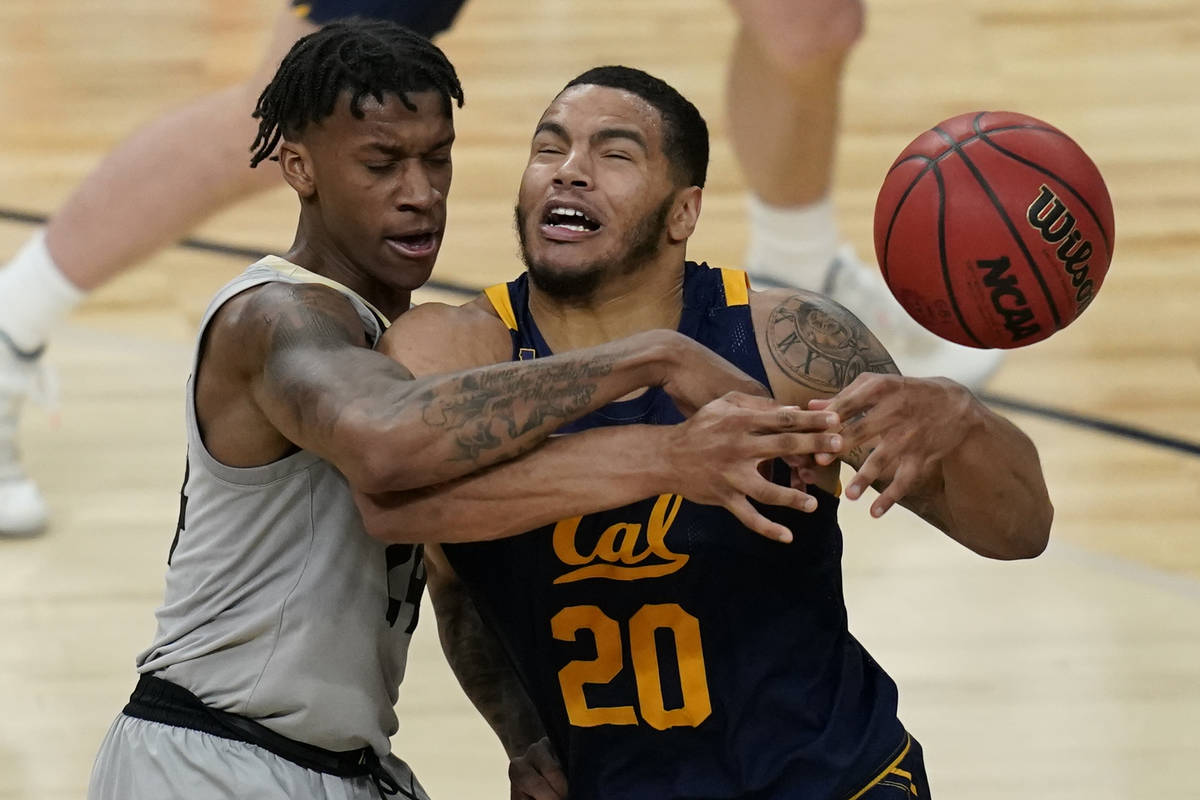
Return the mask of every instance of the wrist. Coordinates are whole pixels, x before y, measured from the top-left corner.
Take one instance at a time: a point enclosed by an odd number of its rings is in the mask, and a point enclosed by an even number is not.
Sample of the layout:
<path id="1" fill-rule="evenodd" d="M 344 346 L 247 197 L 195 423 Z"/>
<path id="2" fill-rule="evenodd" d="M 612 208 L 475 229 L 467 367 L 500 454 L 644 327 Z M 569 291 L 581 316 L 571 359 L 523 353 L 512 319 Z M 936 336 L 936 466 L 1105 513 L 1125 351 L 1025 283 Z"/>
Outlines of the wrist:
<path id="1" fill-rule="evenodd" d="M 663 329 L 657 329 L 637 334 L 637 347 L 642 357 L 647 386 L 663 386 L 681 369 L 685 347 L 689 340 L 674 331 Z"/>
<path id="2" fill-rule="evenodd" d="M 669 493 L 680 494 L 679 477 L 683 472 L 679 467 L 680 443 L 684 428 L 683 423 L 672 425 L 656 425 L 644 426 L 645 430 L 640 432 L 638 452 L 645 454 L 636 472 L 647 497 Z"/>

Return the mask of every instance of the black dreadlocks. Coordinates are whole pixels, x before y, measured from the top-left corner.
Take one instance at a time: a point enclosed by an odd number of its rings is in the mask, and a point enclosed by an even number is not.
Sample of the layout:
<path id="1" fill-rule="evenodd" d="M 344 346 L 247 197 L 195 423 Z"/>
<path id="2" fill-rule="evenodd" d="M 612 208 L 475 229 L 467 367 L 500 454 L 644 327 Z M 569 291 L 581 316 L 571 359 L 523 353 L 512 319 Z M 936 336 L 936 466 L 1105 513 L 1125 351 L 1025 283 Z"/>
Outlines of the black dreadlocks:
<path id="1" fill-rule="evenodd" d="M 663 148 L 678 183 L 684 186 L 693 185 L 704 188 L 709 156 L 708 126 L 697 108 L 674 88 L 662 80 L 638 69 L 622 66 L 603 66 L 590 69 L 567 83 L 562 92 L 577 85 L 594 85 L 627 91 L 643 99 L 660 113 L 664 122 Z"/>
<path id="2" fill-rule="evenodd" d="M 251 149 L 251 168 L 271 156 L 282 136 L 298 136 L 310 122 L 317 122 L 331 115 L 343 90 L 351 92 L 350 111 L 356 118 L 363 119 L 362 101 L 368 94 L 382 104 L 385 92 L 397 95 L 409 111 L 417 110 L 406 93 L 435 90 L 442 95 L 445 115 L 452 115 L 452 99 L 460 108 L 465 98 L 455 70 L 442 51 L 427 39 L 392 22 L 350 19 L 324 25 L 321 29 L 298 40 L 284 58 L 275 75 L 259 97 L 253 117 L 260 120 L 258 132 Z"/>

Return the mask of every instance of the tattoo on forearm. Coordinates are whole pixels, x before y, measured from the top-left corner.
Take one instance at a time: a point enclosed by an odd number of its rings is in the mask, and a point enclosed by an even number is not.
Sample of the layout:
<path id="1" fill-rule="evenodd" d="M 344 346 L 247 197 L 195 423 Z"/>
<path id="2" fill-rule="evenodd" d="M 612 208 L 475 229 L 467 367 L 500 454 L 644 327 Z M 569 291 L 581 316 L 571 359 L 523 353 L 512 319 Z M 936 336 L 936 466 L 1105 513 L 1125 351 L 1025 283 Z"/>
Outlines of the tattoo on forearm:
<path id="1" fill-rule="evenodd" d="M 812 293 L 797 293 L 780 304 L 771 312 L 767 324 L 766 335 L 772 357 L 784 373 L 795 382 L 820 392 L 836 392 L 847 385 L 863 372 L 898 373 L 896 366 L 881 344 L 855 316 L 834 301 Z"/>
<path id="2" fill-rule="evenodd" d="M 430 389 L 421 396 L 423 421 L 430 426 L 458 430 L 456 441 L 459 450 L 458 459 L 476 461 L 486 452 L 507 446 L 550 421 L 564 422 L 589 406 L 599 386 L 596 379 L 612 373 L 617 356 L 603 356 L 582 362 L 550 363 L 526 362 L 520 365 L 506 365 L 461 376 L 450 385 Z"/>

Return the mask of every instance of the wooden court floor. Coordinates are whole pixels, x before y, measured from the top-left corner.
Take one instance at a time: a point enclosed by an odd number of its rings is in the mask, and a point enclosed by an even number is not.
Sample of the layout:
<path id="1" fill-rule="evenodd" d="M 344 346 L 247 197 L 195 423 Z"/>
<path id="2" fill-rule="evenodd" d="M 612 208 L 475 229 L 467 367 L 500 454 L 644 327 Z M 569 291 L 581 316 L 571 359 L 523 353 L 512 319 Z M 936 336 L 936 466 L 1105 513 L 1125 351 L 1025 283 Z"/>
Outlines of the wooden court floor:
<path id="1" fill-rule="evenodd" d="M 844 506 L 846 592 L 852 630 L 901 684 L 901 716 L 924 744 L 934 796 L 962 800 L 1021 797 L 1081 800 L 1200 796 L 1200 457 L 1183 450 L 1029 413 L 1012 414 L 1038 444 L 1057 511 L 1050 549 L 1037 561 L 1004 565 L 974 557 L 899 510 L 876 522 L 854 503 Z M 1043 118 L 1073 135 L 1100 165 L 1113 195 L 1117 221 L 1116 258 L 1098 299 L 1079 322 L 1049 341 L 1011 355 L 989 389 L 998 395 L 1197 444 L 1200 438 L 1200 6 L 1194 0 L 877 0 L 871 7 L 867 34 L 848 67 L 835 200 L 846 237 L 866 256 L 875 193 L 888 163 L 913 136 L 946 116 L 974 109 L 1010 109 Z M 27 462 L 53 504 L 54 527 L 40 540 L 0 542 L 0 799 L 81 798 L 96 746 L 133 685 L 133 656 L 149 642 L 174 523 L 183 462 L 182 391 L 195 324 L 212 291 L 244 266 L 244 260 L 174 247 L 95 294 L 55 339 L 49 356 L 63 382 L 59 420 L 32 409 L 22 429 Z M 745 241 L 740 177 L 727 145 L 721 95 L 732 17 L 722 1 L 471 0 L 457 28 L 440 40 L 463 77 L 469 102 L 460 117 L 450 231 L 435 277 L 474 287 L 517 272 L 509 217 L 529 133 L 544 104 L 569 77 L 596 63 L 629 63 L 662 75 L 696 101 L 714 129 L 714 157 L 703 217 L 691 253 L 714 263 L 737 264 Z M 144 119 L 245 75 L 254 64 L 277 0 L 109 1 L 99 5 L 53 0 L 5 0 L 0 6 L 0 210 L 47 214 L 113 143 Z M 432 625 L 417 630 L 394 743 L 436 798 L 500 798 L 507 794 L 503 753 L 458 690 L 438 651 Z M 248 248 L 286 249 L 294 225 L 295 201 L 281 190 L 227 210 L 197 232 L 207 239 Z M 12 217 L 0 220 L 0 258 L 7 257 L 33 228 Z"/>

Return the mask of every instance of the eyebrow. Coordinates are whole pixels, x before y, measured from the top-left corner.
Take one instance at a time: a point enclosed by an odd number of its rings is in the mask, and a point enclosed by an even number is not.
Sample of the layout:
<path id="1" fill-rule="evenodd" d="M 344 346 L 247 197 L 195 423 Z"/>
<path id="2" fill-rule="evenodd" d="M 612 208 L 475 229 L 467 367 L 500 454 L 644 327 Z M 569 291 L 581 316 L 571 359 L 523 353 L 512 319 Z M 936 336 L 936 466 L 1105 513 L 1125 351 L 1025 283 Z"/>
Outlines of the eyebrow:
<path id="1" fill-rule="evenodd" d="M 410 151 L 407 147 L 390 145 L 376 141 L 372 141 L 363 145 L 359 148 L 359 152 L 373 150 L 391 156 L 405 156 L 410 155 Z M 455 134 L 451 134 L 442 140 L 436 143 L 424 152 L 432 152 L 446 148 L 451 146 L 455 140 Z"/>
<path id="2" fill-rule="evenodd" d="M 601 142 L 616 139 L 623 139 L 631 141 L 637 145 L 645 152 L 649 152 L 647 142 L 640 132 L 632 129 L 622 128 L 607 128 L 596 131 L 590 138 L 593 143 Z M 535 131 L 535 136 L 546 132 L 569 142 L 570 138 L 565 128 L 558 123 L 550 121 L 540 122 Z"/>
<path id="3" fill-rule="evenodd" d="M 644 137 L 636 130 L 621 128 L 606 128 L 598 131 L 593 134 L 591 138 L 593 142 L 601 142 L 616 139 L 625 139 L 633 142 L 639 146 L 644 152 L 648 152 L 649 149 Z"/>

